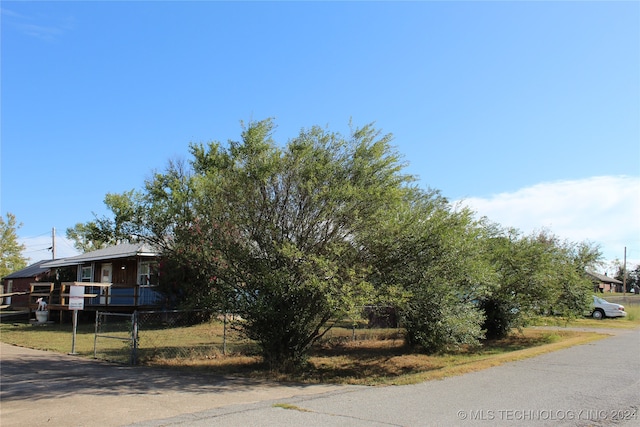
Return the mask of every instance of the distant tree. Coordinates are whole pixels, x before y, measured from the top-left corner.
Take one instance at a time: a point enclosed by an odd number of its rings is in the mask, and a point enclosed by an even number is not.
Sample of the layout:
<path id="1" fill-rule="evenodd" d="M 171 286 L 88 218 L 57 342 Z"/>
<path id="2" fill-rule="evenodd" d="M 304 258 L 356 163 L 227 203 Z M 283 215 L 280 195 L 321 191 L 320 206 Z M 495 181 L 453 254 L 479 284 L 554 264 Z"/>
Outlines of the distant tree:
<path id="1" fill-rule="evenodd" d="M 3 277 L 14 272 L 22 269 L 27 266 L 28 259 L 21 254 L 26 247 L 18 242 L 17 230 L 22 227 L 22 223 L 17 223 L 15 215 L 11 213 L 6 213 L 6 220 L 0 215 L 0 277 Z"/>
<path id="2" fill-rule="evenodd" d="M 631 286 L 635 287 L 635 291 L 637 294 L 640 290 L 640 264 L 638 265 L 636 265 L 636 266 L 633 270 L 629 271 L 629 275 L 628 277 L 630 282 L 631 283 L 627 285 L 629 291 L 632 289 Z"/>
<path id="3" fill-rule="evenodd" d="M 66 237 L 74 242 L 74 247 L 78 250 L 83 253 L 101 249 L 107 246 L 107 242 L 100 240 L 98 227 L 95 221 L 91 221 L 86 223 L 76 223 L 74 227 L 66 229 Z"/>
<path id="4" fill-rule="evenodd" d="M 111 211 L 111 215 L 106 215 L 85 223 L 77 223 L 74 227 L 66 229 L 66 237 L 74 242 L 74 247 L 82 252 L 89 252 L 122 243 L 138 241 L 139 237 L 137 233 L 139 227 L 134 226 L 137 222 L 138 209 L 142 208 L 139 202 L 140 194 L 133 190 L 120 194 L 108 193 L 105 197 L 104 202 L 107 208 Z"/>
<path id="5" fill-rule="evenodd" d="M 636 265 L 636 267 L 631 269 L 627 268 L 626 271 L 626 281 L 625 278 L 625 269 L 621 262 L 618 262 L 617 266 L 617 270 L 614 278 L 626 284 L 626 292 L 630 292 L 633 288 L 635 292 L 636 287 L 640 286 L 640 265 Z"/>

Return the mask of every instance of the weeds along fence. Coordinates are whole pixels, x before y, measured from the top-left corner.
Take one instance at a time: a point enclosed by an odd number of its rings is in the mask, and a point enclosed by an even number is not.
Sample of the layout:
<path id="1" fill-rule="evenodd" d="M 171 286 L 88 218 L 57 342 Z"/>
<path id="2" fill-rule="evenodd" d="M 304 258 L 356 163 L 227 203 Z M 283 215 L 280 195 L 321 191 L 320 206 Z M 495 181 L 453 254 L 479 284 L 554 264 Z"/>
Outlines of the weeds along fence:
<path id="1" fill-rule="evenodd" d="M 231 316 L 209 311 L 137 311 L 131 314 L 96 311 L 94 343 L 94 358 L 118 363 L 135 364 L 148 363 L 164 359 L 205 358 L 244 350 L 251 344 L 240 338 L 239 333 L 228 326 Z"/>
<path id="2" fill-rule="evenodd" d="M 180 310 L 168 311 L 137 311 L 131 314 L 97 311 L 95 321 L 94 358 L 125 364 L 150 364 L 168 362 L 177 362 L 181 359 L 207 359 L 229 354 L 254 354 L 257 350 L 256 343 L 244 338 L 232 325 L 235 319 L 233 315 L 201 310 L 187 311 Z M 401 336 L 395 318 L 395 314 L 387 309 L 368 306 L 363 308 L 363 317 L 358 325 L 348 322 L 331 330 L 323 339 L 325 343 L 342 343 L 350 341 L 374 339 L 396 339 Z"/>

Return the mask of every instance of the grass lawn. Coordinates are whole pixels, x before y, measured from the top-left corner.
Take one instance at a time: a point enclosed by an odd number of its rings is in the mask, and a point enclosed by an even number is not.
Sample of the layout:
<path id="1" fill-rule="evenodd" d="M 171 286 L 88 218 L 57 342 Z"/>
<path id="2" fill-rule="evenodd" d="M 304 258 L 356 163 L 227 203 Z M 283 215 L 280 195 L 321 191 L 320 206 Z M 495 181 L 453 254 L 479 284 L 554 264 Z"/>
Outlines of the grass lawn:
<path id="1" fill-rule="evenodd" d="M 603 298 L 610 302 L 620 304 L 624 306 L 627 313 L 627 317 L 609 318 L 598 320 L 588 317 L 573 319 L 568 321 L 555 317 L 543 317 L 532 320 L 531 324 L 539 326 L 551 326 L 570 327 L 593 328 L 628 329 L 632 329 L 640 326 L 640 296 L 626 297 L 611 297 L 605 294 Z"/>
<path id="2" fill-rule="evenodd" d="M 242 339 L 236 334 L 227 334 L 227 354 L 222 354 L 222 324 L 218 321 L 182 328 L 140 331 L 140 360 L 142 364 L 173 369 L 205 370 L 225 375 L 246 376 L 307 383 L 332 383 L 374 385 L 415 383 L 479 370 L 604 338 L 607 334 L 566 329 L 562 326 L 593 328 L 635 328 L 640 326 L 640 306 L 629 306 L 627 318 L 596 320 L 586 318 L 565 322 L 552 318 L 535 319 L 537 325 L 560 326 L 554 330 L 526 328 L 502 340 L 487 341 L 479 348 L 466 348 L 453 352 L 430 355 L 413 352 L 404 345 L 401 330 L 335 328 L 313 349 L 308 366 L 304 371 L 286 375 L 268 371 L 261 362 L 255 344 Z M 62 353 L 71 352 L 72 328 L 70 324 L 31 325 L 22 323 L 0 323 L 0 341 L 20 346 Z M 82 357 L 94 357 L 94 324 L 78 324 L 75 351 Z M 100 351 L 126 352 L 130 343 L 117 339 L 100 339 Z"/>

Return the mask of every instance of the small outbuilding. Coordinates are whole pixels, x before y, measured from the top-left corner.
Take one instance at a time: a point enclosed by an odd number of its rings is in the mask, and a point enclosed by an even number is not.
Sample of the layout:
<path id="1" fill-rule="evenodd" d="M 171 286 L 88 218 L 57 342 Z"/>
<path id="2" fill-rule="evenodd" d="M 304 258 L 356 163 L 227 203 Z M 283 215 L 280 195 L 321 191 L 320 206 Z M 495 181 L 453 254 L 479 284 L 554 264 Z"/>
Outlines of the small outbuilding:
<path id="1" fill-rule="evenodd" d="M 623 292 L 623 282 L 614 278 L 607 276 L 607 274 L 600 274 L 593 272 L 587 272 L 587 275 L 591 278 L 594 285 L 594 292 L 600 293 L 604 293 Z"/>

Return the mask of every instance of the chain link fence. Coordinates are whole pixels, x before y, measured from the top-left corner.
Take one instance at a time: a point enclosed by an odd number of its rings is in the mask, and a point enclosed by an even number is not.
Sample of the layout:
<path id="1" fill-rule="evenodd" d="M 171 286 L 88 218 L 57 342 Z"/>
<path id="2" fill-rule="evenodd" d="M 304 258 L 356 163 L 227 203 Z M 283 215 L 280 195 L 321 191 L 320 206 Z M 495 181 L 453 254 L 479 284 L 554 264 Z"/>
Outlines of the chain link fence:
<path id="1" fill-rule="evenodd" d="M 185 359 L 198 360 L 207 359 L 232 354 L 255 354 L 258 350 L 255 343 L 243 337 L 239 331 L 232 327 L 236 319 L 233 315 L 201 310 L 188 311 L 178 310 L 173 311 L 159 310 L 157 311 L 137 311 L 131 314 L 107 312 L 96 312 L 94 351 L 94 358 L 125 364 L 151 364 L 171 361 L 175 363 Z M 354 322 L 332 330 L 323 339 L 328 342 L 339 342 L 371 339 L 375 337 L 375 330 L 396 331 L 397 323 L 395 311 L 386 307 L 365 306 L 363 310 L 363 316 L 358 325 Z"/>
<path id="2" fill-rule="evenodd" d="M 137 332 L 135 329 L 135 314 L 114 313 L 102 312 L 96 311 L 94 342 L 94 358 L 120 363 L 125 363 L 136 364 L 135 351 Z"/>
<path id="3" fill-rule="evenodd" d="M 251 352 L 253 344 L 249 341 L 242 338 L 239 332 L 230 326 L 233 316 L 209 311 L 137 311 L 132 314 L 96 312 L 94 347 L 94 357 L 112 362 L 132 364 L 148 364 L 156 361 L 195 358 L 204 359 L 237 352 Z"/>

